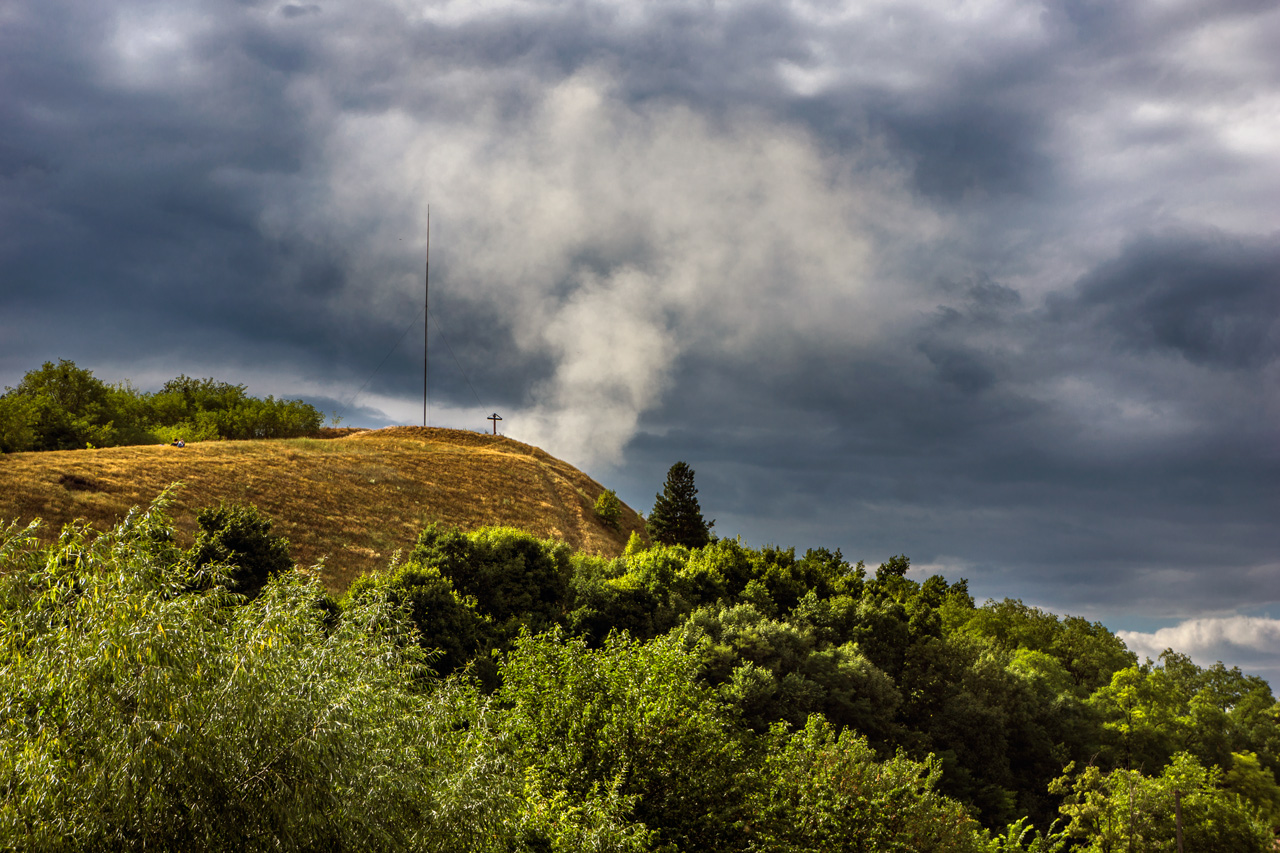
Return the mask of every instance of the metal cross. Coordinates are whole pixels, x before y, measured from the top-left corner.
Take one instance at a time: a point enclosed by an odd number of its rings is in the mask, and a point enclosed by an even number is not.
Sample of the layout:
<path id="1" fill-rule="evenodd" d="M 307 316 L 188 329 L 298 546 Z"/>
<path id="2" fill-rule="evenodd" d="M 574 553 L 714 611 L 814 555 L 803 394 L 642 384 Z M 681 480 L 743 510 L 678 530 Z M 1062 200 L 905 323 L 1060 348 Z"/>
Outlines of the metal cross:
<path id="1" fill-rule="evenodd" d="M 486 419 L 493 421 L 493 433 L 496 437 L 496 429 L 498 420 L 499 421 L 503 419 L 499 416 L 496 412 Z"/>

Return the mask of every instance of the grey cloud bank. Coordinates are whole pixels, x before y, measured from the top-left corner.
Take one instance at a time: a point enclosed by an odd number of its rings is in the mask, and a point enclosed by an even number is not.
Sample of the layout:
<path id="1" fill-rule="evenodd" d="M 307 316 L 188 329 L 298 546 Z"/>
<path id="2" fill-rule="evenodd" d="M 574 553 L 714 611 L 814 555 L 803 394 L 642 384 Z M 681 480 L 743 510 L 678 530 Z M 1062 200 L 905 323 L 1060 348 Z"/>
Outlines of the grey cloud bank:
<path id="1" fill-rule="evenodd" d="M 1144 653 L 1171 637 L 1194 654 L 1280 677 L 1280 648 L 1259 618 L 1279 598 L 1280 542 L 1280 150 L 1280 9 L 1254 2 L 696 3 L 260 3 L 16 1 L 0 13 L 0 384 L 49 359 L 71 358 L 105 378 L 156 384 L 180 372 L 247 382 L 254 392 L 304 396 L 360 425 L 416 421 L 421 415 L 420 300 L 427 203 L 432 217 L 433 413 L 443 424 L 479 428 L 496 408 L 508 432 L 582 466 L 645 511 L 672 461 L 688 460 L 719 534 L 803 547 L 829 545 L 870 563 L 904 551 L 921 567 L 970 578 L 973 591 L 1102 619 Z M 406 328 L 411 333 L 361 394 L 355 394 Z M 1210 639 L 1204 626 L 1226 626 L 1235 640 Z"/>

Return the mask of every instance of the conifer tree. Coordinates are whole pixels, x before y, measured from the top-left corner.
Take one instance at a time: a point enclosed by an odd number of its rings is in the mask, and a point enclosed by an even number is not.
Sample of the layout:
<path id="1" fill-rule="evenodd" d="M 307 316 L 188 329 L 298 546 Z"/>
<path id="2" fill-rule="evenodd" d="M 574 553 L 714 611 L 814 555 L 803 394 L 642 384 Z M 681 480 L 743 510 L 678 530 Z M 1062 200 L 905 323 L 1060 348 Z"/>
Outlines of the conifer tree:
<path id="1" fill-rule="evenodd" d="M 710 540 L 710 525 L 703 519 L 694 482 L 694 471 L 684 461 L 678 461 L 669 469 L 663 491 L 655 497 L 655 503 L 647 521 L 647 528 L 652 541 L 666 545 L 677 544 L 692 548 L 705 546 Z"/>

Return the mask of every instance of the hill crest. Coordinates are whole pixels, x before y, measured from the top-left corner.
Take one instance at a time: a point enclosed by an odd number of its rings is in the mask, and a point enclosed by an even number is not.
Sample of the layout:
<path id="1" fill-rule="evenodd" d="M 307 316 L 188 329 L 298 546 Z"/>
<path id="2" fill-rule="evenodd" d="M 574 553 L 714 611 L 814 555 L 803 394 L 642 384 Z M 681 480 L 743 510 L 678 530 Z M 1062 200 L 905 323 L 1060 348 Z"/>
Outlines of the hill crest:
<path id="1" fill-rule="evenodd" d="M 255 504 L 275 521 L 275 533 L 289 538 L 293 557 L 303 567 L 325 560 L 321 575 L 330 590 L 343 590 L 359 573 L 385 567 L 396 550 L 409 551 L 422 527 L 434 522 L 469 530 L 488 525 L 507 525 L 568 543 L 573 549 L 613 556 L 621 552 L 632 530 L 643 532 L 643 519 L 626 506 L 617 531 L 605 526 L 594 514 L 594 502 L 604 488 L 578 469 L 534 446 L 505 437 L 454 429 L 401 426 L 376 430 L 327 432 L 332 437 L 195 443 L 182 448 L 154 445 L 8 454 L 0 457 L 0 519 L 26 522 L 37 516 L 45 520 L 44 538 L 52 538 L 64 523 L 81 517 L 100 530 L 117 522 L 133 505 L 146 504 L 173 482 L 182 482 L 171 510 L 180 536 L 194 536 L 196 510 L 223 501 Z"/>

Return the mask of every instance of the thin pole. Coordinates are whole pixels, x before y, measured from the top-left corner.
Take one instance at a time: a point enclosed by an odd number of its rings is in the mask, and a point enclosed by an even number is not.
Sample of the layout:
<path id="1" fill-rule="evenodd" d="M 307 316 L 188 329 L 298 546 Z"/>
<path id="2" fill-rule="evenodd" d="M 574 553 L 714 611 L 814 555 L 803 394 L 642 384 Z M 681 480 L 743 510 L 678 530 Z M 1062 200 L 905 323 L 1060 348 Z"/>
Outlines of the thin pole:
<path id="1" fill-rule="evenodd" d="M 1134 829 L 1133 825 L 1134 815 L 1134 797 L 1132 771 L 1130 770 L 1125 772 L 1129 787 L 1129 816 L 1128 839 L 1128 845 L 1127 849 L 1128 853 L 1133 853 L 1133 839 Z"/>
<path id="2" fill-rule="evenodd" d="M 1174 792 L 1175 798 L 1176 832 L 1177 853 L 1184 853 L 1183 840 L 1183 830 L 1181 804 L 1181 793 L 1179 789 L 1175 788 Z"/>
<path id="3" fill-rule="evenodd" d="M 427 205 L 426 210 L 426 268 L 425 273 L 422 277 L 422 427 L 426 427 L 426 340 L 431 332 L 430 316 L 431 304 L 431 205 Z"/>

